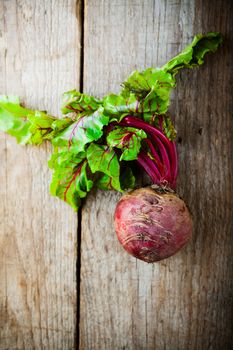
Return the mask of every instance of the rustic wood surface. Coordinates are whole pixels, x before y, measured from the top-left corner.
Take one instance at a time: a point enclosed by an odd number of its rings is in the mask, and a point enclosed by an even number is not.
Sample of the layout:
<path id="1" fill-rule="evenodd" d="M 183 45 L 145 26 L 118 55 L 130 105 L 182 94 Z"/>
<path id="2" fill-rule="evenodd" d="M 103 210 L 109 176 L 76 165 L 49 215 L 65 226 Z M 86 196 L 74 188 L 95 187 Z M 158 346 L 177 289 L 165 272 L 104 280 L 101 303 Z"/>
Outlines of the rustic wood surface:
<path id="1" fill-rule="evenodd" d="M 77 250 L 77 217 L 69 207 L 49 195 L 50 172 L 46 166 L 50 151 L 49 144 L 39 148 L 17 146 L 15 140 L 2 134 L 0 138 L 0 323 L 0 350 L 13 349 L 108 349 L 150 350 L 233 349 L 233 301 L 232 194 L 233 190 L 232 93 L 232 8 L 231 1 L 177 0 L 88 0 L 84 1 L 64 0 L 0 0 L 0 93 L 16 93 L 29 107 L 45 109 L 52 113 L 58 114 L 60 96 L 62 92 L 79 86 L 89 93 L 102 97 L 105 93 L 119 91 L 120 84 L 132 70 L 163 64 L 192 40 L 193 34 L 214 30 L 221 31 L 225 37 L 224 45 L 217 53 L 208 57 L 204 66 L 196 70 L 183 72 L 179 75 L 176 90 L 173 94 L 170 113 L 174 118 L 179 137 L 178 144 L 180 167 L 177 191 L 182 195 L 192 212 L 195 226 L 192 242 L 176 256 L 157 264 L 149 265 L 131 257 L 121 248 L 114 233 L 113 222 L 114 207 L 120 195 L 112 192 L 93 191 L 83 206 L 79 228 L 81 251 Z M 77 251 L 81 264 L 76 269 Z M 81 48 L 83 34 L 84 44 Z"/>
<path id="2" fill-rule="evenodd" d="M 49 194 L 50 173 L 47 164 L 51 149 L 48 144 L 39 148 L 18 146 L 12 137 L 4 137 L 1 132 L 0 143 L 0 157 L 1 161 L 0 176 L 0 304 L 0 350 L 27 349 L 71 349 L 75 347 L 76 312 L 76 267 L 77 245 L 77 219 L 71 208 Z M 21 96 L 23 102 L 32 108 L 46 109 L 51 113 L 57 114 L 59 110 L 61 93 L 79 84 L 80 60 L 80 28 L 79 11 L 74 0 L 57 0 L 53 1 L 39 0 L 28 1 L 0 0 L 0 93 L 13 93 Z"/>
<path id="3" fill-rule="evenodd" d="M 230 1 L 154 1 L 150 0 L 136 1 L 100 1 L 88 0 L 85 7 L 84 58 L 84 91 L 98 95 L 119 91 L 119 84 L 134 68 L 139 69 L 164 63 L 191 41 L 194 33 L 213 30 L 221 31 L 225 36 L 225 43 L 218 53 L 208 57 L 204 66 L 196 71 L 184 71 L 179 77 L 170 112 L 174 117 L 179 136 L 180 177 L 177 189 L 191 209 L 195 225 L 192 242 L 177 255 L 158 264 L 148 265 L 127 255 L 117 242 L 113 226 L 113 213 L 119 194 L 95 192 L 88 199 L 83 209 L 82 218 L 81 269 L 80 349 L 170 349 L 232 349 L 232 296 L 233 279 L 232 258 L 232 149 L 232 93 L 230 84 L 232 77 L 232 58 L 230 54 L 230 32 L 232 28 L 232 10 Z"/>

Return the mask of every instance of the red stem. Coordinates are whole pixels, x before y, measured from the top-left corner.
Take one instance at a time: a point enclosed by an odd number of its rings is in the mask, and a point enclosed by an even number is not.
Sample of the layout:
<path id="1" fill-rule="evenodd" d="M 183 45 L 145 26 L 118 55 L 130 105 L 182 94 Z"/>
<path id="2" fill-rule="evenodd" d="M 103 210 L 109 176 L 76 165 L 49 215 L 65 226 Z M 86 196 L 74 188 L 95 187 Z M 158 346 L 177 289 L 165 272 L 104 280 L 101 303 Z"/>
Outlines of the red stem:
<path id="1" fill-rule="evenodd" d="M 170 148 L 170 142 L 169 140 L 161 131 L 147 123 L 142 120 L 132 116 L 126 116 L 122 121 L 122 122 L 127 124 L 127 126 L 130 126 L 140 128 L 146 131 L 154 136 L 158 136 L 164 144 L 165 145 L 169 148 Z M 136 125 L 138 126 L 135 126 Z"/>
<path id="2" fill-rule="evenodd" d="M 171 170 L 172 178 L 173 182 L 172 183 L 172 187 L 175 188 L 176 186 L 176 181 L 178 173 L 178 160 L 176 144 L 175 142 L 172 142 L 172 158 L 173 160 Z"/>
<path id="3" fill-rule="evenodd" d="M 156 165 L 147 155 L 142 152 L 140 152 L 137 159 L 138 163 L 142 166 L 147 173 L 155 184 L 160 184 L 161 177 Z"/>
<path id="4" fill-rule="evenodd" d="M 149 138 L 145 138 L 147 139 L 144 139 L 144 143 L 145 141 L 149 147 L 150 151 L 151 151 L 152 155 L 154 158 L 158 167 L 158 169 L 160 173 L 160 175 L 164 175 L 164 166 L 153 144 Z"/>
<path id="5" fill-rule="evenodd" d="M 177 173 L 178 169 L 178 164 L 176 148 L 175 142 L 171 142 L 163 133 L 162 131 L 138 118 L 129 115 L 124 118 L 118 125 L 124 126 L 128 126 L 137 128 L 141 128 L 143 130 L 148 133 L 158 146 L 166 171 L 165 175 L 163 179 L 168 181 L 169 185 L 174 188 L 176 184 Z"/>
<path id="6" fill-rule="evenodd" d="M 164 179 L 167 180 L 170 184 L 172 176 L 171 171 L 171 160 L 170 162 L 169 157 L 166 149 L 164 145 L 159 138 L 156 138 L 156 142 L 158 145 L 160 151 L 164 166 L 165 170 Z"/>

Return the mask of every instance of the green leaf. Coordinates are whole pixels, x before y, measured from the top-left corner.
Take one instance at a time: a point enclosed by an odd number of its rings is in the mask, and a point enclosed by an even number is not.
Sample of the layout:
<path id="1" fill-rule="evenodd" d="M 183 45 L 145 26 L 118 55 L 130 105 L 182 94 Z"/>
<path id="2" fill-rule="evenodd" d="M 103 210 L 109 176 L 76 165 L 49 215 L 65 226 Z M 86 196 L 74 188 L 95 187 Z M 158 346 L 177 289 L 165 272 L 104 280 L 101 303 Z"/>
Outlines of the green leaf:
<path id="1" fill-rule="evenodd" d="M 72 91 L 65 92 L 62 97 L 62 105 L 61 110 L 63 114 L 72 113 L 70 112 L 80 113 L 84 115 L 91 114 L 99 108 L 101 104 L 101 100 L 98 99 L 92 96 L 87 95 L 79 92 L 80 91 L 74 90 L 70 90 Z"/>
<path id="2" fill-rule="evenodd" d="M 12 115 L 12 117 L 23 118 L 27 115 L 34 112 L 34 111 L 25 108 L 21 106 L 20 107 L 20 102 L 18 97 L 14 95 L 0 95 L 0 107 L 5 111 Z"/>
<path id="3" fill-rule="evenodd" d="M 139 102 L 134 94 L 128 94 L 130 95 L 126 98 L 120 95 L 112 94 L 111 94 L 104 97 L 103 102 L 104 109 L 106 113 L 112 115 L 117 116 L 119 117 L 115 120 L 121 120 L 120 116 L 133 112 L 139 112 Z"/>
<path id="4" fill-rule="evenodd" d="M 105 174 L 103 174 L 95 183 L 96 187 L 103 190 L 112 190 L 115 188 L 112 185 L 112 177 Z"/>
<path id="5" fill-rule="evenodd" d="M 133 93 L 138 101 L 138 112 L 145 114 L 164 114 L 167 110 L 169 103 L 170 94 L 171 90 L 175 87 L 175 81 L 171 74 L 167 73 L 162 70 L 158 68 L 149 68 L 141 72 L 136 71 L 132 73 L 129 77 L 123 84 L 124 87 L 121 93 L 126 99 Z M 143 115 L 141 116 L 145 119 Z"/>
<path id="6" fill-rule="evenodd" d="M 135 186 L 135 178 L 131 169 L 128 165 L 127 167 L 123 167 L 123 168 L 120 172 L 120 184 L 121 192 L 126 190 L 133 189 Z M 112 184 L 112 177 L 109 176 L 105 174 L 103 174 L 95 183 L 95 185 L 99 188 L 103 190 L 113 190 L 114 188 Z"/>
<path id="7" fill-rule="evenodd" d="M 122 167 L 121 173 L 120 176 L 120 182 L 122 190 L 124 190 L 133 189 L 135 186 L 135 181 L 136 183 L 135 177 L 133 173 L 131 168 L 128 166 L 126 167 Z"/>
<path id="8" fill-rule="evenodd" d="M 175 82 L 173 78 L 163 70 L 159 68 L 149 68 L 141 72 L 137 71 L 132 72 L 128 78 L 123 84 L 123 88 L 121 94 L 126 97 L 131 93 L 133 93 L 140 98 L 145 98 L 152 89 L 158 93 L 156 94 L 163 99 L 167 98 L 167 89 L 174 87 Z"/>
<path id="9" fill-rule="evenodd" d="M 176 138 L 176 129 L 175 129 L 170 117 L 166 116 L 164 116 L 163 119 L 162 128 L 163 126 L 163 132 L 167 137 L 169 139 L 172 141 L 174 141 Z"/>
<path id="10" fill-rule="evenodd" d="M 174 141 L 176 138 L 176 130 L 174 126 L 170 117 L 166 115 L 161 115 L 154 118 L 154 126 L 163 131 L 163 132 L 169 140 Z"/>
<path id="11" fill-rule="evenodd" d="M 212 32 L 205 35 L 197 35 L 191 44 L 175 57 L 166 64 L 160 68 L 149 68 L 141 72 L 137 71 L 134 71 L 123 84 L 123 88 L 120 95 L 126 100 L 130 97 L 132 99 L 132 94 L 134 94 L 135 98 L 138 102 L 137 112 L 141 114 L 141 118 L 152 124 L 154 115 L 158 115 L 165 114 L 168 108 L 170 100 L 170 96 L 171 90 L 176 86 L 175 76 L 181 68 L 192 68 L 202 64 L 206 53 L 211 52 L 215 52 L 222 41 L 221 34 Z"/>
<path id="12" fill-rule="evenodd" d="M 54 135 L 56 135 L 60 132 L 65 129 L 74 122 L 74 119 L 67 117 L 65 118 L 59 119 L 55 119 L 52 124 L 52 128 L 54 131 Z"/>
<path id="13" fill-rule="evenodd" d="M 222 43 L 223 39 L 220 33 L 216 32 L 210 32 L 206 34 L 199 34 L 195 36 L 191 44 L 185 48 L 182 52 L 173 58 L 161 68 L 166 72 L 170 72 L 173 76 L 177 74 L 180 69 L 185 68 L 191 68 L 195 67 L 204 63 L 204 58 L 205 54 L 211 52 L 215 52 L 221 43 Z"/>
<path id="14" fill-rule="evenodd" d="M 103 113 L 103 108 L 101 107 L 91 115 L 79 118 L 78 120 L 74 122 L 62 131 L 54 138 L 52 142 L 54 146 L 65 147 L 71 152 L 78 153 L 84 151 L 85 145 L 91 142 L 96 141 L 103 135 L 103 130 L 104 125 L 107 125 L 109 121 L 109 117 Z"/>
<path id="15" fill-rule="evenodd" d="M 146 116 L 150 115 L 150 118 L 147 118 L 150 122 L 153 115 L 159 115 L 165 113 L 168 107 L 171 87 L 165 84 L 159 87 L 153 87 L 147 91 L 144 90 L 137 94 L 130 92 L 128 96 L 120 95 L 116 95 L 112 94 L 105 97 L 103 101 L 105 113 L 111 115 L 111 121 L 121 121 L 125 116 L 129 115 L 133 115 L 141 118 L 145 120 Z"/>
<path id="16" fill-rule="evenodd" d="M 0 95 L 0 130 L 5 132 L 16 138 L 18 143 L 22 144 L 26 144 L 30 138 L 31 134 L 29 130 L 30 126 L 30 122 L 27 121 L 27 115 L 33 111 L 29 110 L 20 106 L 19 102 L 19 98 L 15 96 Z"/>
<path id="17" fill-rule="evenodd" d="M 86 156 L 84 152 L 77 154 L 70 153 L 65 150 L 55 150 L 50 159 L 48 163 L 49 163 L 50 168 L 54 169 L 52 180 L 50 187 L 50 191 L 52 195 L 57 196 L 61 199 L 68 203 L 75 210 L 77 210 L 81 203 L 81 199 L 84 198 L 91 189 L 93 185 L 93 181 L 92 181 L 89 168 L 87 163 Z"/>
<path id="18" fill-rule="evenodd" d="M 114 147 L 118 148 L 122 150 L 122 155 L 121 153 L 120 161 L 122 160 L 126 160 L 128 161 L 137 159 L 138 153 L 140 152 L 141 144 L 142 139 L 146 138 L 147 134 L 142 130 L 136 128 L 128 127 L 115 127 L 115 129 L 108 134 L 107 139 L 107 143 L 110 147 Z"/>
<path id="19" fill-rule="evenodd" d="M 88 163 L 92 172 L 92 173 L 101 172 L 111 177 L 111 184 L 112 188 L 117 189 L 115 190 L 121 191 L 120 183 L 119 179 L 120 173 L 120 168 L 118 159 L 116 154 L 112 148 L 111 150 L 108 146 L 102 145 L 100 145 L 93 143 L 87 148 L 87 157 Z"/>
<path id="20" fill-rule="evenodd" d="M 56 118 L 53 117 L 44 112 L 31 110 L 25 108 L 20 105 L 18 97 L 14 96 L 10 96 L 2 95 L 0 98 L 0 130 L 1 130 L 15 137 L 18 143 L 23 144 L 33 144 L 37 145 L 41 144 L 45 139 L 50 140 L 54 137 L 54 133 L 52 125 Z"/>
<path id="21" fill-rule="evenodd" d="M 31 136 L 27 143 L 36 145 L 40 145 L 44 140 L 51 140 L 54 136 L 54 132 L 52 126 L 52 125 L 55 120 L 55 118 L 43 112 L 38 111 L 34 111 L 34 114 L 28 114 L 27 118 L 31 125 L 30 124 L 29 130 L 31 134 Z"/>

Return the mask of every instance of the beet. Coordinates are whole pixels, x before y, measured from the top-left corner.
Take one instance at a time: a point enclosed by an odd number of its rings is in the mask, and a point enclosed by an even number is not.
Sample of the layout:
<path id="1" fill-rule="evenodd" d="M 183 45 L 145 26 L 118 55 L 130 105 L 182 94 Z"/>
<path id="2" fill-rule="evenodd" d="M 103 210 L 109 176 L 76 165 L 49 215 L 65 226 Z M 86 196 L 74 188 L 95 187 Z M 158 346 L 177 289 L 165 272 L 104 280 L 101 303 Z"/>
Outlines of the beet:
<path id="1" fill-rule="evenodd" d="M 115 212 L 115 227 L 118 238 L 120 242 L 126 251 L 135 257 L 149 263 L 155 262 L 164 259 L 173 255 L 181 249 L 189 240 L 192 234 L 192 220 L 188 209 L 184 202 L 174 191 L 159 187 L 152 187 L 143 188 L 137 189 L 126 194 L 121 198 L 117 205 Z"/>

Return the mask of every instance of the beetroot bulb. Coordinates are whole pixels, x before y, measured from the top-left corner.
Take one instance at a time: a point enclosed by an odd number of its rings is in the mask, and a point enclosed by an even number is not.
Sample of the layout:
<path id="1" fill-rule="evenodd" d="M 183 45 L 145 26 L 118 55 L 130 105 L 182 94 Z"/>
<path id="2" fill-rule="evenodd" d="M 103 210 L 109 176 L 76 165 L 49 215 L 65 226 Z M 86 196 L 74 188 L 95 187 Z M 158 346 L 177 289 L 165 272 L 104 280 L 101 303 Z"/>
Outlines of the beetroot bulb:
<path id="1" fill-rule="evenodd" d="M 161 188 L 145 187 L 129 192 L 122 197 L 118 203 L 115 212 L 115 227 L 118 239 L 126 251 L 135 257 L 149 263 L 155 262 L 169 257 L 173 255 L 181 249 L 190 239 L 192 232 L 192 220 L 188 209 L 183 200 L 177 196 L 174 192 Z"/>
<path id="2" fill-rule="evenodd" d="M 192 219 L 189 211 L 185 203 L 175 192 L 177 173 L 177 155 L 175 142 L 170 141 L 159 129 L 154 127 L 143 121 L 131 116 L 127 116 L 121 123 L 121 126 L 128 126 L 142 129 L 146 132 L 148 137 L 144 141 L 153 157 L 147 155 L 149 153 L 142 150 L 139 154 L 137 161 L 150 177 L 153 183 L 153 185 L 128 192 L 120 199 L 116 207 L 115 214 L 115 228 L 118 239 L 125 250 L 130 254 L 137 258 L 146 262 L 151 263 L 167 258 L 177 253 L 189 240 L 192 234 Z"/>

